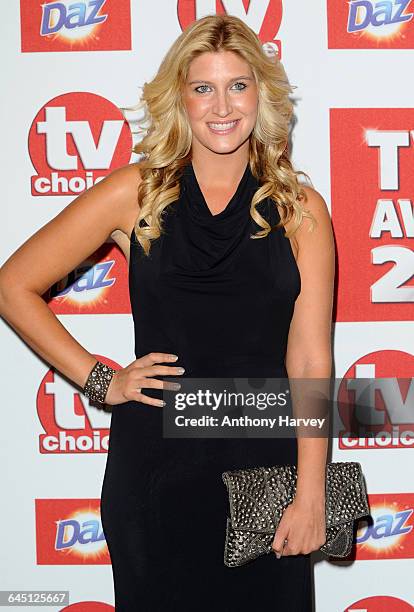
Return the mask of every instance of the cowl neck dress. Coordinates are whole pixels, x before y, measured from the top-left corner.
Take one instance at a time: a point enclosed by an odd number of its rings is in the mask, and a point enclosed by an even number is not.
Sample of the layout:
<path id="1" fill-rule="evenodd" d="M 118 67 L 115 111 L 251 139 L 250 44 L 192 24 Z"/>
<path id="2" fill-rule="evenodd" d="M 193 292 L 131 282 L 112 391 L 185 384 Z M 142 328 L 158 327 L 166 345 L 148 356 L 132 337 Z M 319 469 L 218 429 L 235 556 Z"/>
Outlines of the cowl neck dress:
<path id="1" fill-rule="evenodd" d="M 136 612 L 211 610 L 226 612 L 271 610 L 307 611 L 311 608 L 310 555 L 285 556 L 278 560 L 273 553 L 236 568 L 227 568 L 223 561 L 226 521 L 229 512 L 227 492 L 221 474 L 227 470 L 297 462 L 297 442 L 295 438 L 168 438 L 163 436 L 162 409 L 135 400 L 112 406 L 109 448 L 101 496 L 101 518 L 112 564 L 116 610 Z M 210 211 L 190 161 L 180 176 L 180 196 L 163 211 L 163 234 L 151 244 L 150 255 L 146 257 L 132 230 L 130 250 L 129 285 L 136 358 L 155 351 L 176 353 L 180 359 L 173 365 L 185 367 L 184 377 L 214 378 L 237 377 L 287 377 L 285 361 L 288 334 L 295 303 L 301 288 L 300 274 L 288 239 L 282 227 L 259 239 L 249 238 L 260 228 L 250 216 L 250 202 L 260 183 L 247 164 L 234 194 L 221 212 L 215 215 Z M 281 218 L 273 201 L 265 198 L 256 208 L 273 226 Z M 143 388 L 145 395 L 162 398 L 162 389 Z"/>

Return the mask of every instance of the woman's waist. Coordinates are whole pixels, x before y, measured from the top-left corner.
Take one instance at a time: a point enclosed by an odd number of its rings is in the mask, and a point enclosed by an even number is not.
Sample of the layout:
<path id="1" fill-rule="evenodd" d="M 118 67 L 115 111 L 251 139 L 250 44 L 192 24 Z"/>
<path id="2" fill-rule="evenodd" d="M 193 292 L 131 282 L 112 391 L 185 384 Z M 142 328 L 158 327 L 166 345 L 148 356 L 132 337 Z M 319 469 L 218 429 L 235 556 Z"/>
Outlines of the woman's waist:
<path id="1" fill-rule="evenodd" d="M 287 372 L 284 360 L 273 355 L 253 354 L 231 354 L 223 355 L 222 351 L 212 352 L 203 352 L 188 354 L 188 352 L 182 353 L 179 348 L 175 347 L 161 348 L 156 347 L 151 350 L 145 350 L 145 348 L 137 346 L 136 355 L 137 359 L 142 356 L 151 352 L 157 352 L 172 353 L 178 355 L 178 360 L 172 365 L 175 367 L 183 367 L 185 372 L 182 376 L 198 378 L 226 378 L 243 377 L 250 378 L 275 377 L 287 377 Z"/>

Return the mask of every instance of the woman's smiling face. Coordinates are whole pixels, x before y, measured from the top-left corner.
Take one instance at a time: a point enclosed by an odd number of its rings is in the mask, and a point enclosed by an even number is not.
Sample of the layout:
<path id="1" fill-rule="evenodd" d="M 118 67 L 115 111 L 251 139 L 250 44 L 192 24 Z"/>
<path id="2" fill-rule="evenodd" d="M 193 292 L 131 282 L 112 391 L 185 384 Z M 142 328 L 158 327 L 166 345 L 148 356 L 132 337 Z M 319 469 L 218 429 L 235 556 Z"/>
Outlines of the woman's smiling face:
<path id="1" fill-rule="evenodd" d="M 192 131 L 193 137 L 193 147 L 200 145 L 216 153 L 231 153 L 240 147 L 249 137 L 256 123 L 258 99 L 258 91 L 254 76 L 248 63 L 237 54 L 230 51 L 205 52 L 191 62 L 183 93 L 183 101 Z"/>

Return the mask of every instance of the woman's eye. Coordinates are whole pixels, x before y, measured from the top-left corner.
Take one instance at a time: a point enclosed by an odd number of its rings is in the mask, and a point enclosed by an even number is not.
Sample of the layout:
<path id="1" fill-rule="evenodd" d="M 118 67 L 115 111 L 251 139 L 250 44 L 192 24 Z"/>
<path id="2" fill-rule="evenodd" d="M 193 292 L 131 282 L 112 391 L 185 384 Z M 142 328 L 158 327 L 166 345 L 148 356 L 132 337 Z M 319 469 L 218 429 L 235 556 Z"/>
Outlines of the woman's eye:
<path id="1" fill-rule="evenodd" d="M 241 85 L 244 87 L 240 90 L 239 91 L 245 90 L 244 89 L 248 86 L 245 83 L 241 82 L 238 82 L 234 84 L 237 85 Z"/>
<path id="2" fill-rule="evenodd" d="M 204 93 L 205 92 L 199 91 L 201 88 L 209 87 L 206 85 L 202 85 L 200 86 L 199 86 L 196 88 L 195 89 L 196 92 L 200 93 Z"/>

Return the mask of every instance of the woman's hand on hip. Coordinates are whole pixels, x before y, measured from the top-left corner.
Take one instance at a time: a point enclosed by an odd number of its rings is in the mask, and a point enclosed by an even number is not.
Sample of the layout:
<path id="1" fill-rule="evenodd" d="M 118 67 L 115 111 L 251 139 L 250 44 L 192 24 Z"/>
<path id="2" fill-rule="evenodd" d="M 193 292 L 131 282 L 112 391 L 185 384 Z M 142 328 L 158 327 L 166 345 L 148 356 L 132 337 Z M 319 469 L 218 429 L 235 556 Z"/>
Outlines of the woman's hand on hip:
<path id="1" fill-rule="evenodd" d="M 109 405 L 114 405 L 133 400 L 155 406 L 164 406 L 165 401 L 150 397 L 142 393 L 142 388 L 153 388 L 167 390 L 179 390 L 180 384 L 156 379 L 152 377 L 159 375 L 175 376 L 183 374 L 184 368 L 168 365 L 159 365 L 160 363 L 176 361 L 178 357 L 168 353 L 152 352 L 135 360 L 125 368 L 116 371 L 112 378 L 106 394 L 105 403 Z"/>

